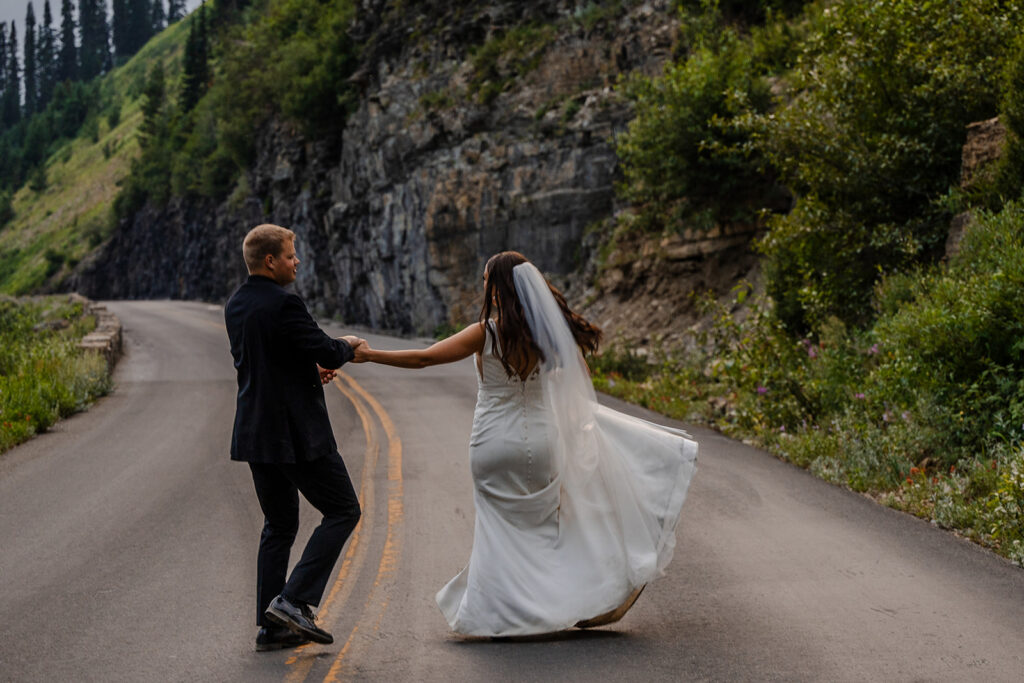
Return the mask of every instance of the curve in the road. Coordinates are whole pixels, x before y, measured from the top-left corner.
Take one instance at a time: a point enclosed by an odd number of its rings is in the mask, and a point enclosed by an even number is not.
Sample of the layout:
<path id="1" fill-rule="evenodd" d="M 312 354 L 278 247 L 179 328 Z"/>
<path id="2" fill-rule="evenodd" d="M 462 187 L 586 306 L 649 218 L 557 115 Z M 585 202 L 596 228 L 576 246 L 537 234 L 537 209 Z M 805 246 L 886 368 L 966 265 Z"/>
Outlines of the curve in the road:
<path id="1" fill-rule="evenodd" d="M 324 680 L 336 682 L 345 671 L 346 657 L 359 648 L 359 633 L 378 630 L 388 604 L 401 549 L 401 525 L 404 514 L 402 464 L 402 444 L 393 421 L 379 401 L 347 374 L 339 372 L 334 384 L 353 406 L 359 416 L 366 439 L 366 450 L 359 497 L 364 513 L 350 540 L 339 571 L 319 611 L 319 619 L 322 624 L 332 624 L 332 614 L 347 603 L 367 558 L 369 541 L 374 533 L 376 472 L 381 446 L 377 423 L 387 439 L 387 525 L 386 536 L 372 587 L 358 619 L 352 627 L 342 648 L 332 662 Z M 322 656 L 311 644 L 299 648 L 286 661 L 289 671 L 285 679 L 289 683 L 301 683 L 307 679 Z"/>
<path id="2" fill-rule="evenodd" d="M 379 402 L 353 379 L 344 373 L 339 373 L 339 378 L 348 384 L 373 410 L 379 419 L 388 440 L 387 482 L 388 500 L 387 534 L 376 577 L 361 616 L 331 666 L 323 683 L 335 683 L 344 671 L 345 659 L 353 650 L 359 649 L 360 625 L 367 631 L 374 632 L 378 631 L 389 601 L 401 552 L 401 527 L 404 516 L 402 462 L 402 444 L 393 421 Z"/>
<path id="3" fill-rule="evenodd" d="M 367 540 L 372 536 L 374 524 L 374 514 L 363 514 L 350 539 L 339 571 L 319 611 L 320 624 L 330 624 L 332 606 L 345 604 L 350 596 L 361 569 L 365 564 L 368 544 Z M 350 402 L 358 414 L 366 440 L 365 456 L 359 491 L 359 501 L 364 512 L 374 508 L 375 476 L 380 449 L 380 441 L 375 424 L 368 407 L 349 386 L 342 382 L 340 377 L 336 377 L 334 385 Z M 298 648 L 285 664 L 291 669 L 286 677 L 287 683 L 301 683 L 306 680 L 318 656 L 309 651 L 315 647 L 310 644 Z"/>

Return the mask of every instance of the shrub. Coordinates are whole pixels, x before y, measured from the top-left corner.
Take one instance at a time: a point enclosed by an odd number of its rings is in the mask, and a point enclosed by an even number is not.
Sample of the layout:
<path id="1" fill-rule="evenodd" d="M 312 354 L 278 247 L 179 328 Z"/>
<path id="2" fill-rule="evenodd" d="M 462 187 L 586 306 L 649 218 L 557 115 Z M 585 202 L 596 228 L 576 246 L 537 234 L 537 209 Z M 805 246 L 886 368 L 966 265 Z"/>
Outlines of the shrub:
<path id="1" fill-rule="evenodd" d="M 556 33 L 554 26 L 547 25 L 529 24 L 515 27 L 490 39 L 482 45 L 471 51 L 472 74 L 467 89 L 481 104 L 489 104 L 513 81 L 535 69 L 539 63 L 546 48 L 555 37 Z"/>
<path id="2" fill-rule="evenodd" d="M 1008 139 L 996 170 L 993 191 L 997 197 L 983 197 L 990 208 L 997 208 L 1002 200 L 1020 198 L 1024 187 L 1024 35 L 1017 38 L 1013 45 L 1003 73 L 1003 92 L 1000 104 L 1000 120 L 1008 128 Z M 981 187 L 982 193 L 988 188 Z"/>
<path id="3" fill-rule="evenodd" d="M 1024 220 L 1024 205 L 1010 202 L 1000 214 L 982 213 L 966 234 L 960 252 L 950 265 L 916 281 L 910 300 L 898 310 L 881 318 L 875 329 L 884 356 L 872 380 L 880 397 L 901 409 L 916 410 L 917 403 L 925 399 L 937 405 L 931 417 L 934 430 L 948 435 L 939 457 L 948 464 L 974 452 L 989 439 L 997 436 L 1017 443 L 1024 438 L 1024 301 L 1019 295 L 1024 283 L 1024 239 L 1019 228 Z"/>
<path id="4" fill-rule="evenodd" d="M 636 103 L 636 114 L 627 131 L 615 143 L 625 179 L 618 187 L 621 197 L 640 206 L 644 221 L 653 229 L 680 229 L 683 221 L 695 219 L 707 228 L 717 220 L 749 219 L 758 206 L 769 183 L 758 170 L 757 161 L 748 155 L 747 136 L 732 125 L 735 118 L 750 111 L 765 112 L 770 104 L 769 87 L 752 62 L 751 55 L 735 32 L 725 28 L 719 46 L 699 47 L 681 63 L 668 65 L 661 77 L 636 76 L 627 82 L 624 93 Z"/>
<path id="5" fill-rule="evenodd" d="M 805 43 L 791 78 L 790 100 L 775 113 L 750 116 L 744 122 L 762 152 L 799 199 L 797 210 L 772 222 L 770 235 L 763 243 L 770 289 L 784 323 L 797 333 L 811 328 L 829 311 L 849 322 L 864 322 L 870 316 L 871 288 L 880 276 L 935 255 L 943 243 L 949 216 L 937 201 L 958 178 L 965 124 L 996 113 L 1002 66 L 1023 15 L 1017 4 L 991 0 L 945 3 L 855 1 L 831 4 L 823 13 L 822 24 Z"/>

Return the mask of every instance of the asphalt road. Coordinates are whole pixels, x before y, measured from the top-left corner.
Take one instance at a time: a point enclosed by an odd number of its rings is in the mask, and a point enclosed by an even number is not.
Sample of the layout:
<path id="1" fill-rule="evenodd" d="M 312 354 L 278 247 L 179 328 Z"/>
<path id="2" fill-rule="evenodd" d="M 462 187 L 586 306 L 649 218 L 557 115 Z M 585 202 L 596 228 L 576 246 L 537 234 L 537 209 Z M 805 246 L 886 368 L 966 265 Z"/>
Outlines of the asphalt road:
<path id="1" fill-rule="evenodd" d="M 275 653 L 253 652 L 256 545 L 262 521 L 247 468 L 227 458 L 235 388 L 221 312 L 216 306 L 181 302 L 115 302 L 110 305 L 124 323 L 127 351 L 116 372 L 116 391 L 90 409 L 0 458 L 0 681 L 536 681 L 1024 681 L 1024 571 L 944 531 L 822 482 L 757 450 L 705 430 L 692 429 L 701 446 L 699 467 L 677 534 L 676 556 L 664 578 L 650 585 L 623 621 L 611 627 L 515 641 L 463 638 L 450 633 L 432 596 L 468 559 L 474 518 L 466 449 L 476 390 L 471 362 L 417 371 L 350 365 L 326 394 L 337 438 L 364 505 L 364 517 L 340 562 L 321 611 L 321 623 L 335 634 L 336 644 Z M 316 523 L 312 509 L 304 507 L 300 543 Z M 375 345 L 396 348 L 410 342 L 369 335 Z M 609 403 L 649 418 L 650 412 Z"/>

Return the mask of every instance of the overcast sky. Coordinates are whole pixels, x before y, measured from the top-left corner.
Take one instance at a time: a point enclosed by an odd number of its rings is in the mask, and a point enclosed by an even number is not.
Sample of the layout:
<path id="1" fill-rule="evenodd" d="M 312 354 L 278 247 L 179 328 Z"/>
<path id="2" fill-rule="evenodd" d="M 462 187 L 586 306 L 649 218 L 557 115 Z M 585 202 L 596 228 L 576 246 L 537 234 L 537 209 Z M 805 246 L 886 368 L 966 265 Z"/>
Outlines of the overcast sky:
<path id="1" fill-rule="evenodd" d="M 0 23 L 9 24 L 13 19 L 17 26 L 19 46 L 19 61 L 22 57 L 21 50 L 23 44 L 24 26 L 27 6 L 29 0 L 0 0 Z M 53 16 L 55 28 L 59 28 L 62 0 L 50 0 L 50 5 Z M 31 0 L 38 25 L 42 23 L 44 0 Z M 186 7 L 189 12 L 200 4 L 200 0 L 186 0 Z M 78 0 L 72 0 L 76 9 L 75 14 L 77 21 L 77 12 Z M 106 0 L 108 11 L 111 5 L 110 0 Z M 166 8 L 167 0 L 161 0 Z"/>

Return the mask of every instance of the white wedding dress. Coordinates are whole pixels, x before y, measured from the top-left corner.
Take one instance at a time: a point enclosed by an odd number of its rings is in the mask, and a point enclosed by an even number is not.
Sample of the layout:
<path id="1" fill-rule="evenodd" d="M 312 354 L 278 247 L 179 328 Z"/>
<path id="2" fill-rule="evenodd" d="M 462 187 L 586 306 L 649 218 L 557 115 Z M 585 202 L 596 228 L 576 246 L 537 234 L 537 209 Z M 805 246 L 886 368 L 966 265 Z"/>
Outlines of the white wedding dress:
<path id="1" fill-rule="evenodd" d="M 501 363 L 492 353 L 493 335 L 488 333 L 478 372 L 478 396 L 469 450 L 476 512 L 473 545 L 468 565 L 437 593 L 436 600 L 454 632 L 477 636 L 512 636 L 556 632 L 615 610 L 647 583 L 662 574 L 673 553 L 675 527 L 695 466 L 697 444 L 682 432 L 669 429 L 599 406 L 568 327 L 554 305 L 542 276 L 530 263 L 516 266 L 517 288 L 527 310 L 533 334 L 546 360 L 529 379 L 508 378 Z"/>

